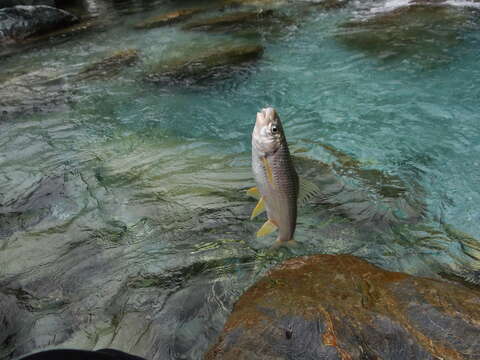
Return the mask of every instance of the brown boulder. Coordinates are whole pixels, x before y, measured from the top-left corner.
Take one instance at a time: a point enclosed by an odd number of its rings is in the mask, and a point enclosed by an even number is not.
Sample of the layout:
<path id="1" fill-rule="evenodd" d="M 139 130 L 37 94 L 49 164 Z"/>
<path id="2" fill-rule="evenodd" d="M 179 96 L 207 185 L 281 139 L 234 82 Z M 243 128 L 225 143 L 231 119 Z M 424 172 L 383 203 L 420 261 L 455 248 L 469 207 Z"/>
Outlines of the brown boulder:
<path id="1" fill-rule="evenodd" d="M 350 255 L 317 255 L 288 260 L 250 288 L 237 302 L 218 342 L 206 355 L 206 359 L 412 359 L 480 359 L 480 291 L 458 284 L 386 271 Z"/>

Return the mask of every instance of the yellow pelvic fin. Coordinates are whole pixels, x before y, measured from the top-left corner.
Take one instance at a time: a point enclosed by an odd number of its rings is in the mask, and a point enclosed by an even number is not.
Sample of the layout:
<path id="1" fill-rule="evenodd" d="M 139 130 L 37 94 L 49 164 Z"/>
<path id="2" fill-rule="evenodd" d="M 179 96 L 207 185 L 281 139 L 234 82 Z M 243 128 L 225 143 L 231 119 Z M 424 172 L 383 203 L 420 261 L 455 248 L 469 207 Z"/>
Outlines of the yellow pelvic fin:
<path id="1" fill-rule="evenodd" d="M 264 199 L 265 198 L 261 197 L 253 211 L 250 219 L 256 218 L 255 217 L 264 211 L 265 211 L 265 204 Z"/>
<path id="2" fill-rule="evenodd" d="M 256 237 L 262 237 L 267 235 L 271 233 L 277 229 L 278 227 L 273 221 L 269 219 L 263 225 L 258 231 L 256 235 L 258 236 Z"/>
<path id="3" fill-rule="evenodd" d="M 247 195 L 257 199 L 260 199 L 261 197 L 259 190 L 258 191 L 257 187 L 252 187 L 246 191 Z"/>
<path id="4" fill-rule="evenodd" d="M 268 181 L 273 188 L 275 188 L 272 171 L 270 166 L 266 157 L 264 157 L 262 158 Z"/>

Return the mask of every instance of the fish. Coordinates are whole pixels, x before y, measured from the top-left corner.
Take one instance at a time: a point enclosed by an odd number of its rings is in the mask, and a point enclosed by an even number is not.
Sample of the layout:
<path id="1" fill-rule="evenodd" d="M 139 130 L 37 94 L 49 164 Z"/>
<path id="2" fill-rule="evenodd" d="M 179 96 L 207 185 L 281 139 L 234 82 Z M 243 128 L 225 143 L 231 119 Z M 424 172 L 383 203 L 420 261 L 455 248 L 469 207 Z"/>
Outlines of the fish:
<path id="1" fill-rule="evenodd" d="M 291 156 L 282 123 L 278 114 L 274 108 L 268 106 L 257 113 L 255 125 L 252 134 L 252 169 L 256 185 L 257 186 L 247 190 L 247 194 L 259 200 L 251 215 L 251 220 L 265 210 L 268 219 L 258 231 L 256 235 L 260 237 L 268 235 L 278 229 L 278 234 L 274 247 L 293 244 L 297 220 L 297 206 L 300 199 L 309 198 L 313 193 L 318 192 L 318 188 L 313 184 L 304 181 L 307 191 L 302 194 L 300 192 L 300 185 L 301 181 L 298 176 Z"/>

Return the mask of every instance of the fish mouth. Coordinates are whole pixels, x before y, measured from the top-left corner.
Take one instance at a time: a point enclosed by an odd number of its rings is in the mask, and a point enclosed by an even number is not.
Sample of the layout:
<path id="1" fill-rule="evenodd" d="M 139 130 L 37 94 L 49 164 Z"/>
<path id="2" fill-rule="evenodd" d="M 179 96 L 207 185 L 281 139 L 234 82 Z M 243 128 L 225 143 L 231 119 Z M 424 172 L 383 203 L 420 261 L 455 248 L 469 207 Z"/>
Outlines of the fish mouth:
<path id="1" fill-rule="evenodd" d="M 264 108 L 259 112 L 257 113 L 256 120 L 256 124 L 261 127 L 265 126 L 276 118 L 276 113 L 275 109 L 271 107 L 266 107 L 268 108 Z"/>

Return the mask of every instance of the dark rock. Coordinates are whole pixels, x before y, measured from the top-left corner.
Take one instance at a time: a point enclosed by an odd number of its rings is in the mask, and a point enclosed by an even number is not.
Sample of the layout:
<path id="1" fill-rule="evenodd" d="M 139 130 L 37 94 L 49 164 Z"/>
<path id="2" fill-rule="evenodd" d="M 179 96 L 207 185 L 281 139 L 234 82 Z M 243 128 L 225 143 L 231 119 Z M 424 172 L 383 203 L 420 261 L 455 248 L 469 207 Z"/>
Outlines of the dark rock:
<path id="1" fill-rule="evenodd" d="M 368 52 L 382 59 L 411 58 L 416 59 L 420 62 L 442 63 L 449 60 L 445 50 L 459 44 L 462 38 L 461 33 L 472 29 L 474 16 L 464 9 L 439 5 L 418 3 L 368 17 L 364 19 L 349 21 L 342 26 L 342 30 L 336 37 L 338 41 L 352 48 Z"/>
<path id="2" fill-rule="evenodd" d="M 271 17 L 276 13 L 272 10 L 260 10 L 255 11 L 237 12 L 221 16 L 197 21 L 185 25 L 182 29 L 189 30 L 195 30 L 216 31 L 234 28 L 237 27 L 244 27 L 248 25 L 261 25 L 267 18 Z"/>
<path id="3" fill-rule="evenodd" d="M 171 12 L 154 17 L 146 20 L 135 25 L 135 28 L 140 29 L 147 29 L 169 25 L 183 21 L 188 19 L 194 15 L 204 11 L 204 9 L 198 8 L 193 8 L 189 9 L 182 9 Z"/>
<path id="4" fill-rule="evenodd" d="M 0 9 L 0 42 L 16 41 L 58 29 L 72 24 L 78 21 L 77 17 L 65 11 L 48 6 L 41 5 L 37 6 L 17 6 L 9 8 Z"/>
<path id="5" fill-rule="evenodd" d="M 89 65 L 79 72 L 75 77 L 76 80 L 95 79 L 101 79 L 108 78 L 112 77 L 116 75 L 126 66 L 131 65 L 138 60 L 138 51 L 135 49 L 129 49 L 125 50 L 118 51 L 111 55 L 93 64 Z"/>
<path id="6" fill-rule="evenodd" d="M 169 62 L 161 63 L 154 67 L 152 71 L 147 76 L 147 80 L 154 81 L 181 81 L 202 80 L 213 76 L 217 77 L 227 75 L 231 73 L 232 67 L 246 63 L 260 58 L 263 52 L 263 47 L 259 45 L 244 45 L 234 46 L 228 45 L 223 47 L 208 50 L 187 58 L 176 59 Z"/>
<path id="7" fill-rule="evenodd" d="M 226 6 L 234 7 L 247 6 L 255 6 L 264 8 L 267 7 L 271 7 L 285 4 L 288 1 L 284 0 L 223 0 L 223 4 Z"/>
<path id="8" fill-rule="evenodd" d="M 237 302 L 218 342 L 206 355 L 205 359 L 378 359 L 479 359 L 480 344 L 478 340 L 480 333 L 480 291 L 470 289 L 458 284 L 410 276 L 405 274 L 385 271 L 353 256 L 319 255 L 288 260 L 249 289 Z"/>
<path id="9" fill-rule="evenodd" d="M 0 9 L 5 8 L 21 5 L 31 6 L 44 5 L 55 7 L 57 1 L 53 0 L 0 0 Z"/>
<path id="10" fill-rule="evenodd" d="M 345 8 L 344 7 L 349 4 L 350 0 L 321 0 L 323 1 L 319 1 L 311 2 L 309 6 L 310 10 L 317 9 L 328 10 Z"/>
<path id="11" fill-rule="evenodd" d="M 21 311 L 17 305 L 15 297 L 11 295 L 7 295 L 0 292 L 0 344 L 4 343 L 9 337 L 20 330 L 20 327 L 18 323 L 19 318 L 15 316 Z"/>

